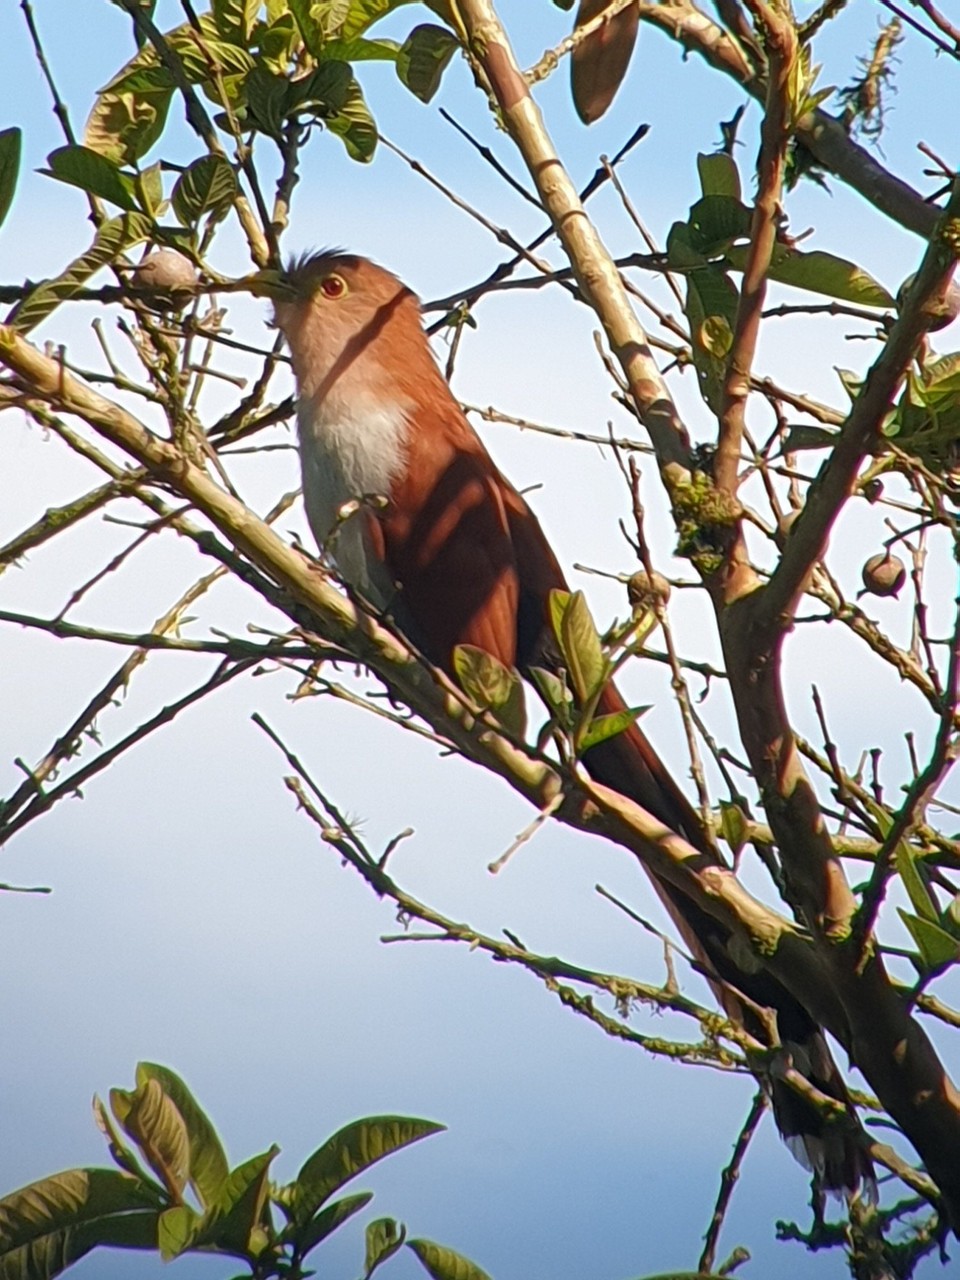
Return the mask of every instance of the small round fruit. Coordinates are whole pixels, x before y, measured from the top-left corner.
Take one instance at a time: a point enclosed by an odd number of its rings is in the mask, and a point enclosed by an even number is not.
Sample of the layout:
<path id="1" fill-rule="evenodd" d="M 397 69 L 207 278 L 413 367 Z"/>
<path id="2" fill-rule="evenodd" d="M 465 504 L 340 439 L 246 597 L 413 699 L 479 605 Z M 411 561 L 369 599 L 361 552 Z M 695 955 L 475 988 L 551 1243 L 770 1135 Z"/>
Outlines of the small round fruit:
<path id="1" fill-rule="evenodd" d="M 906 579 L 906 567 L 900 559 L 888 551 L 873 556 L 866 561 L 862 570 L 862 577 L 865 592 L 882 597 L 897 596 Z"/>
<path id="2" fill-rule="evenodd" d="M 666 604 L 671 594 L 670 584 L 663 575 L 656 572 L 650 573 L 644 569 L 632 574 L 627 583 L 628 597 L 631 605 L 636 611 L 653 608 L 658 604 Z"/>
<path id="3" fill-rule="evenodd" d="M 184 255 L 173 249 L 164 247 L 156 250 L 143 259 L 133 270 L 139 285 L 159 291 L 174 293 L 192 292 L 198 281 L 198 273 L 193 263 Z"/>

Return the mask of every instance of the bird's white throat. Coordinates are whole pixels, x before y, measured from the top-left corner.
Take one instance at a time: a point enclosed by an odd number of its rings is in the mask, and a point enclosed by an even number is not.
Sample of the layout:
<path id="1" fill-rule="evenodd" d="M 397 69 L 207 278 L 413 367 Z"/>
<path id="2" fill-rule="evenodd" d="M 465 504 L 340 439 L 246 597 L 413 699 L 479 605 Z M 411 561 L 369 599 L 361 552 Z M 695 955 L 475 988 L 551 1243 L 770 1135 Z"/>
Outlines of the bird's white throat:
<path id="1" fill-rule="evenodd" d="M 383 581 L 382 566 L 371 563 L 362 521 L 354 517 L 342 519 L 344 504 L 373 495 L 389 497 L 392 486 L 405 464 L 405 445 L 408 429 L 407 413 L 401 404 L 351 398 L 350 404 L 329 395 L 319 403 L 309 398 L 300 399 L 297 414 L 305 507 L 310 525 L 319 546 L 331 554 L 344 578 L 374 602 L 384 606 L 383 594 L 392 595 L 392 584 Z"/>

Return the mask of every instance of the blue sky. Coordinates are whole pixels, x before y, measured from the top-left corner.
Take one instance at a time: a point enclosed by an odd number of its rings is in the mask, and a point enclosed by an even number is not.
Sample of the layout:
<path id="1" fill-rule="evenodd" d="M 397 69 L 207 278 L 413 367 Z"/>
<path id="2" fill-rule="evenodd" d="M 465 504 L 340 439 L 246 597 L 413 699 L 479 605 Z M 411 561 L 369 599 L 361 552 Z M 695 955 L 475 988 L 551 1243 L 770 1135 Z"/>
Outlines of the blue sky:
<path id="1" fill-rule="evenodd" d="M 419 897 L 490 932 L 510 927 L 534 949 L 656 981 L 663 975 L 659 945 L 595 895 L 597 881 L 660 922 L 643 877 L 616 851 L 550 826 L 495 879 L 485 870 L 531 816 L 502 785 L 347 707 L 290 700 L 289 677 L 274 675 L 236 684 L 144 745 L 11 843 L 0 870 L 3 880 L 53 886 L 52 896 L 0 896 L 0 1011 L 8 1032 L 0 1049 L 0 1189 L 105 1156 L 88 1111 L 91 1093 L 130 1083 L 137 1059 L 161 1060 L 181 1073 L 214 1116 L 235 1160 L 279 1142 L 284 1177 L 329 1133 L 357 1114 L 399 1112 L 442 1120 L 449 1131 L 389 1160 L 361 1182 L 377 1192 L 374 1209 L 471 1255 L 497 1280 L 612 1280 L 694 1265 L 727 1154 L 752 1095 L 752 1082 L 667 1065 L 602 1035 L 561 1008 L 532 978 L 450 946 L 379 944 L 396 921 L 318 841 L 283 787 L 284 762 L 249 719 L 258 710 L 282 732 L 377 849 L 407 825 L 417 832 L 392 859 L 396 878 Z M 341 243 L 390 265 L 428 300 L 482 277 L 503 255 L 489 235 L 383 149 L 370 167 L 350 163 L 333 137 L 313 139 L 295 197 L 288 249 Z M 560 150 L 579 183 L 645 119 L 651 133 L 623 166 L 623 180 L 658 241 L 698 195 L 694 153 L 712 148 L 741 95 L 653 31 L 644 30 L 629 80 L 609 116 L 589 132 L 575 121 L 562 71 L 538 95 Z M 586 431 L 629 430 L 592 345 L 592 317 L 552 289 L 478 307 L 479 331 L 466 334 L 454 384 L 463 399 Z M 0 235 L 0 281 L 53 274 L 87 242 L 81 195 L 36 173 L 61 138 L 14 5 L 0 9 L 0 126 L 22 124 L 26 157 L 18 199 Z M 532 499 L 563 563 L 629 570 L 631 557 L 616 528 L 629 506 L 614 467 L 600 451 L 488 426 L 483 437 L 518 486 L 542 485 Z M 19 778 L 13 758 L 35 759 L 124 655 L 0 628 L 0 793 Z M 808 687 L 820 684 L 843 757 L 852 764 L 864 741 L 888 745 L 892 787 L 903 761 L 902 728 L 917 718 L 917 699 L 890 679 L 869 672 L 851 642 L 801 630 L 790 644 L 791 700 L 801 731 L 817 736 Z M 382 129 L 495 221 L 532 236 L 541 222 L 436 115 L 405 92 L 388 67 L 362 67 L 364 87 Z M 772 1243 L 774 1219 L 805 1216 L 806 1182 L 767 1122 L 750 1153 L 720 1250 L 746 1243 L 755 1258 L 740 1274 L 840 1277 L 843 1263 Z M 109 4 L 38 0 L 34 8 L 53 70 L 76 125 L 131 48 L 125 17 Z M 918 262 L 922 247 L 835 184 L 803 187 L 788 201 L 792 229 L 818 228 L 812 244 L 854 257 L 893 291 Z M 97 479 L 55 441 L 5 414 L 0 439 L 0 541 Z M 883 157 L 910 181 L 921 182 L 920 139 L 950 157 L 955 134 L 946 103 L 950 69 L 920 45 L 905 53 Z M 106 580 L 75 617 L 131 630 L 148 625 L 201 569 L 191 551 L 168 539 L 139 551 L 132 573 Z M 840 406 L 834 364 L 863 369 L 873 347 L 844 341 L 848 320 L 769 326 L 759 356 L 764 372 Z M 0 581 L 3 607 L 49 614 L 127 538 L 113 526 L 89 523 Z M 209 669 L 187 655 L 160 655 L 103 725 L 116 733 L 170 700 Z M 880 10 L 863 4 L 828 28 L 817 47 L 824 85 L 848 81 Z M 663 673 L 643 668 L 628 678 L 655 742 L 683 775 L 682 734 Z M 545 0 L 504 0 L 501 10 L 526 65 L 564 35 L 570 18 Z M 462 63 L 454 62 L 438 99 L 520 174 Z M 258 510 L 297 482 L 292 452 L 236 460 L 232 476 Z M 878 517 L 856 511 L 837 530 L 833 567 L 850 591 L 878 537 Z M 214 591 L 189 634 L 277 620 L 231 585 Z M 701 602 L 682 592 L 672 611 L 682 651 L 710 660 L 717 649 Z M 97 362 L 88 306 L 61 310 L 37 336 L 67 343 L 77 362 Z M 609 189 L 590 206 L 615 252 L 639 247 Z M 668 569 L 672 542 L 652 473 L 643 484 L 658 563 Z M 330 1247 L 325 1275 L 356 1274 L 362 1253 L 358 1227 Z M 575 574 L 601 620 L 625 609 L 620 587 Z M 143 1258 L 87 1259 L 78 1276 L 151 1275 Z M 213 261 L 224 272 L 248 269 L 239 237 L 227 227 Z M 262 339 L 263 307 L 237 303 L 230 320 L 238 336 Z M 689 375 L 675 389 L 695 432 L 709 429 Z M 739 156 L 748 190 L 758 113 L 749 111 Z M 216 1261 L 177 1262 L 183 1280 L 230 1274 Z M 195 144 L 177 121 L 163 154 L 189 160 Z M 878 602 L 876 613 L 903 640 L 909 635 L 905 611 Z M 704 708 L 718 734 L 731 724 L 721 691 Z M 201 404 L 212 421 L 233 393 L 217 387 Z M 637 1028 L 664 1035 L 671 1021 L 639 1012 Z M 402 34 L 420 13 L 411 7 L 383 31 Z M 177 22 L 178 6 L 160 1 L 160 25 Z M 399 1258 L 390 1264 L 398 1280 L 421 1272 Z M 280 526 L 308 537 L 299 511 Z"/>

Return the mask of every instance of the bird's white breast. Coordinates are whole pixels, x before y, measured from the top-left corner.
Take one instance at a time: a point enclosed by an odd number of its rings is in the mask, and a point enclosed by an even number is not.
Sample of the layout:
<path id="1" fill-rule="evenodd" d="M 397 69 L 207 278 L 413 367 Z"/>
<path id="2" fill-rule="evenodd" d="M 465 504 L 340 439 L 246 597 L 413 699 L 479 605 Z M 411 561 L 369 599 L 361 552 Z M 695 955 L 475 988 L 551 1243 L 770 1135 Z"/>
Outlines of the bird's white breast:
<path id="1" fill-rule="evenodd" d="M 380 564 L 372 560 L 361 520 L 355 516 L 342 519 L 343 505 L 364 497 L 388 495 L 405 462 L 405 442 L 408 426 L 403 406 L 361 401 L 352 396 L 349 405 L 328 396 L 320 403 L 302 398 L 297 410 L 304 497 L 308 520 L 319 547 L 330 554 L 344 578 L 374 603 L 385 608 L 394 589 Z"/>

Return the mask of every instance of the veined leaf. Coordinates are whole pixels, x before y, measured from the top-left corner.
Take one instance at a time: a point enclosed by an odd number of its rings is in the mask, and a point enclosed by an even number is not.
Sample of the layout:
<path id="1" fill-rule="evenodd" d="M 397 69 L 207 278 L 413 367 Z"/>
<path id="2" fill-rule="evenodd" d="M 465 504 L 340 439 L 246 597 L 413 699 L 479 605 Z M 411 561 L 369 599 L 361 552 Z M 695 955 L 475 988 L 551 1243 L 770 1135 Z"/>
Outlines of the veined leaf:
<path id="1" fill-rule="evenodd" d="M 20 128 L 12 127 L 0 131 L 0 225 L 5 219 L 11 206 L 17 185 L 21 154 L 22 136 Z"/>
<path id="2" fill-rule="evenodd" d="M 396 63 L 397 74 L 402 83 L 417 97 L 426 104 L 431 100 L 439 87 L 442 75 L 458 46 L 459 42 L 446 28 L 433 24 L 423 24 L 414 28 L 404 42 L 397 56 Z"/>
<path id="3" fill-rule="evenodd" d="M 506 667 L 495 657 L 485 650 L 473 645 L 457 645 L 453 653 L 454 671 L 465 693 L 482 708 L 492 710 L 505 726 L 522 736 L 525 728 L 525 708 L 522 683 L 517 672 Z"/>
<path id="4" fill-rule="evenodd" d="M 405 1227 L 390 1218 L 380 1218 L 368 1224 L 365 1234 L 365 1273 L 364 1280 L 368 1280 L 379 1266 L 401 1248 L 404 1242 L 406 1233 Z"/>
<path id="5" fill-rule="evenodd" d="M 584 752 L 621 733 L 631 726 L 638 718 L 649 710 L 649 706 L 640 706 L 593 718 L 579 744 L 580 751 Z"/>
<path id="6" fill-rule="evenodd" d="M 149 237 L 153 227 L 153 220 L 144 213 L 124 213 L 102 224 L 90 249 L 72 262 L 57 278 L 41 282 L 23 301 L 11 322 L 21 332 L 27 332 L 53 312 L 60 303 L 72 297 L 96 271 L 108 263 L 115 261 L 127 249 Z"/>
<path id="7" fill-rule="evenodd" d="M 229 1168 L 225 1152 L 213 1124 L 180 1077 L 168 1068 L 155 1063 L 143 1062 L 137 1067 L 137 1082 L 139 1086 L 149 1080 L 156 1080 L 174 1104 L 186 1127 L 189 1146 L 189 1181 L 205 1209 L 217 1202 L 228 1176 Z"/>
<path id="8" fill-rule="evenodd" d="M 413 0 L 351 0 L 340 34 L 343 39 L 348 40 L 362 34 L 373 24 L 403 5 L 411 3 Z"/>
<path id="9" fill-rule="evenodd" d="M 552 589 L 549 604 L 554 632 L 558 641 L 574 694 L 581 703 L 592 697 L 599 689 L 607 673 L 599 636 L 582 591 L 570 593 Z"/>
<path id="10" fill-rule="evenodd" d="M 750 210 L 740 200 L 728 195 L 706 195 L 691 207 L 688 225 L 690 242 L 694 250 L 708 257 L 713 256 L 723 251 L 735 240 L 741 240 L 749 235 L 752 215 Z"/>
<path id="11" fill-rule="evenodd" d="M 742 808 L 736 803 L 720 801 L 720 807 L 721 817 L 720 830 L 722 836 L 735 856 L 739 854 L 745 844 L 748 828 L 748 820 Z"/>
<path id="12" fill-rule="evenodd" d="M 204 214 L 208 214 L 212 223 L 221 221 L 231 209 L 239 191 L 236 176 L 230 164 L 224 157 L 213 154 L 207 154 L 192 162 L 177 180 L 172 193 L 173 208 L 181 222 L 188 226 L 194 226 Z"/>
<path id="13" fill-rule="evenodd" d="M 432 1280 L 491 1280 L 488 1274 L 476 1264 L 455 1251 L 425 1239 L 415 1239 L 407 1242 L 407 1246 L 412 1250 Z"/>
<path id="14" fill-rule="evenodd" d="M 216 1199 L 197 1226 L 193 1243 L 197 1246 L 210 1245 L 228 1252 L 245 1253 L 250 1249 L 251 1237 L 256 1230 L 270 1223 L 265 1217 L 269 1188 L 268 1177 L 270 1165 L 280 1150 L 275 1145 L 266 1151 L 248 1159 L 230 1173 L 220 1188 Z"/>
<path id="15" fill-rule="evenodd" d="M 768 275 L 774 281 L 858 305 L 880 308 L 892 307 L 894 303 L 892 296 L 864 270 L 855 264 L 834 255 L 819 250 L 804 252 L 778 244 L 774 251 Z M 747 246 L 734 246 L 725 253 L 726 259 L 735 270 L 742 270 L 746 262 Z"/>
<path id="16" fill-rule="evenodd" d="M 123 209 L 134 211 L 138 207 L 135 191 L 135 180 L 132 174 L 122 172 L 117 164 L 98 152 L 84 146 L 65 146 L 55 150 L 48 155 L 49 174 L 58 180 L 77 187 L 93 195 L 109 201 Z"/>
<path id="17" fill-rule="evenodd" d="M 373 1116 L 354 1122 L 342 1128 L 307 1159 L 297 1176 L 294 1209 L 296 1221 L 305 1222 L 339 1188 L 358 1174 L 394 1151 L 443 1130 L 445 1126 L 425 1120 L 395 1116 Z"/>
<path id="18" fill-rule="evenodd" d="M 396 41 L 384 38 L 378 39 L 367 39 L 358 37 L 350 40 L 337 39 L 328 43 L 324 50 L 324 60 L 331 59 L 351 64 L 360 61 L 387 61 L 396 62 L 401 46 Z"/>
<path id="19" fill-rule="evenodd" d="M 114 1244 L 137 1248 L 152 1248 L 156 1240 L 157 1209 L 154 1194 L 133 1178 L 113 1169 L 72 1169 L 32 1183 L 0 1200 L 0 1280 L 44 1280 L 56 1276 L 99 1244 Z"/>
<path id="20" fill-rule="evenodd" d="M 378 137 L 376 125 L 356 79 L 351 74 L 345 100 L 339 108 L 324 118 L 328 129 L 342 140 L 349 156 L 353 159 L 365 163 L 371 160 L 376 148 Z M 335 64 L 323 63 L 321 67 Z"/>
<path id="21" fill-rule="evenodd" d="M 119 1124 L 141 1150 L 147 1162 L 173 1197 L 179 1198 L 187 1184 L 190 1168 L 189 1140 L 187 1126 L 175 1103 L 164 1091 L 157 1078 L 142 1078 L 138 1067 L 137 1089 L 130 1091 L 115 1089 L 110 1090 L 111 1108 Z"/>
<path id="22" fill-rule="evenodd" d="M 211 10 L 218 32 L 224 39 L 246 45 L 250 38 L 263 0 L 211 0 Z"/>

